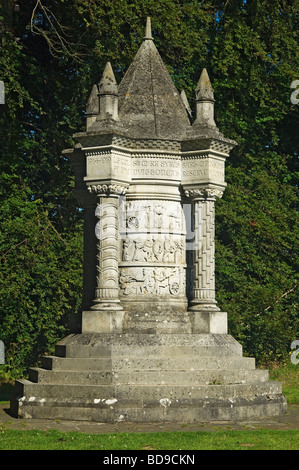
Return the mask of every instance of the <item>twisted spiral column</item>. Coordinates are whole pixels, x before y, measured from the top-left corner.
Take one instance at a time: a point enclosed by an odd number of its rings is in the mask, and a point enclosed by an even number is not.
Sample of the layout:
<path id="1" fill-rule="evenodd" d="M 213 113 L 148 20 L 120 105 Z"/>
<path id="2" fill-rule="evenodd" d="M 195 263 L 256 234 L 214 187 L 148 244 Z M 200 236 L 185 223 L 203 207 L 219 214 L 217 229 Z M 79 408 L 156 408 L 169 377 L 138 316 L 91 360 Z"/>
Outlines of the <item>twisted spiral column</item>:
<path id="1" fill-rule="evenodd" d="M 194 240 L 193 263 L 193 283 L 192 298 L 190 310 L 219 310 L 215 297 L 215 202 L 217 197 L 221 197 L 223 192 L 219 190 L 205 189 L 191 190 L 186 191 L 187 195 L 192 198 L 193 204 L 193 224 Z"/>
<path id="2" fill-rule="evenodd" d="M 122 310 L 119 298 L 119 271 L 118 267 L 119 259 L 118 214 L 118 196 L 124 193 L 124 187 L 114 186 L 99 185 L 90 189 L 90 191 L 95 191 L 98 195 L 99 200 L 96 207 L 95 214 L 98 220 L 95 231 L 97 241 L 96 270 L 96 286 L 94 303 L 90 310 Z"/>

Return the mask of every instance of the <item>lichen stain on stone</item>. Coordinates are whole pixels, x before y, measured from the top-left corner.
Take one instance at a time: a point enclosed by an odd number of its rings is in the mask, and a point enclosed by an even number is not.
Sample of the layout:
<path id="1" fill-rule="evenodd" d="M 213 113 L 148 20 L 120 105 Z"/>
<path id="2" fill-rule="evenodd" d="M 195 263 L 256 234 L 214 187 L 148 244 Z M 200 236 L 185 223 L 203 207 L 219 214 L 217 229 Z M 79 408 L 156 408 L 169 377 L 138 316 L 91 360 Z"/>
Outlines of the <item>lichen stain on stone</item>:
<path id="1" fill-rule="evenodd" d="M 162 398 L 164 399 L 160 399 L 159 402 L 161 405 L 162 406 L 166 408 L 166 407 L 170 406 L 171 402 L 171 400 L 167 398 Z"/>

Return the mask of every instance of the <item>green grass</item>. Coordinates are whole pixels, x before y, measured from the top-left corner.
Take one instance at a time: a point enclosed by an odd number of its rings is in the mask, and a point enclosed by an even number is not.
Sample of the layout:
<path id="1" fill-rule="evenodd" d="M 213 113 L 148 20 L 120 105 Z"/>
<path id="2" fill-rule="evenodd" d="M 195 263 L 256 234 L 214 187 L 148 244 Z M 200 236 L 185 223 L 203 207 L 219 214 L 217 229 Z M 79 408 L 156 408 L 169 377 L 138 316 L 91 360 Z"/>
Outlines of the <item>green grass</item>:
<path id="1" fill-rule="evenodd" d="M 280 381 L 282 384 L 283 392 L 286 397 L 288 404 L 299 404 L 299 364 L 295 365 L 290 362 L 289 363 L 274 367 L 269 369 L 270 380 Z"/>
<path id="2" fill-rule="evenodd" d="M 1 430 L 0 435 L 0 450 L 127 450 L 179 450 L 278 450 L 299 450 L 299 435 L 297 431 L 261 430 L 231 431 L 216 430 L 215 432 L 206 431 L 192 432 L 173 432 L 139 433 L 93 434 L 71 432 L 65 433 L 54 430 L 45 431 L 31 430 L 26 431 L 14 430 Z"/>
<path id="3" fill-rule="evenodd" d="M 190 431 L 170 432 L 138 433 L 94 434 L 71 432 L 64 432 L 53 430 L 46 431 L 32 430 L 15 430 L 9 429 L 9 423 L 5 423 L 0 429 L 0 450 L 140 450 L 253 450 L 299 450 L 299 430 L 277 430 L 261 429 L 249 430 L 245 428 L 239 431 L 220 428 L 210 431 L 188 432 Z M 283 391 L 289 404 L 299 404 L 299 366 L 289 363 L 270 369 L 270 380 L 282 381 Z M 0 388 L 0 402 L 8 402 L 13 385 L 5 383 Z"/>

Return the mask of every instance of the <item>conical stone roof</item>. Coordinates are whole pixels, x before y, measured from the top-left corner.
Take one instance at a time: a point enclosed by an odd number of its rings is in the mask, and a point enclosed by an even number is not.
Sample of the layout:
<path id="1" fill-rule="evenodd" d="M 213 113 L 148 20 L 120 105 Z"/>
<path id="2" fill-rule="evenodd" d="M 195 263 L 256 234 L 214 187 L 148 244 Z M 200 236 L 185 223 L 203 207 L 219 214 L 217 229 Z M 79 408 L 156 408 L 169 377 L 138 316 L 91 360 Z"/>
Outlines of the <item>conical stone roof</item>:
<path id="1" fill-rule="evenodd" d="M 185 105 L 170 76 L 152 39 L 148 25 L 147 26 L 146 36 L 135 57 L 119 86 L 119 119 L 122 124 L 125 134 L 135 138 L 148 138 L 179 139 L 184 136 L 187 128 L 190 128 L 190 123 Z"/>

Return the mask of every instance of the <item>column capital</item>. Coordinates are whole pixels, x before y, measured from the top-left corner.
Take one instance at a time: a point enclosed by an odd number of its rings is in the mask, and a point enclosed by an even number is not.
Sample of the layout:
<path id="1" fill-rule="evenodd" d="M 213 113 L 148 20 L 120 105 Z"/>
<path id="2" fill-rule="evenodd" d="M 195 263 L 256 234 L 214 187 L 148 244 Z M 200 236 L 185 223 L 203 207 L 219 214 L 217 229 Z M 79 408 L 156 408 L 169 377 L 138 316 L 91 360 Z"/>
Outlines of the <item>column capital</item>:
<path id="1" fill-rule="evenodd" d="M 222 197 L 224 192 L 224 188 L 192 188 L 184 189 L 184 192 L 186 196 L 191 198 L 194 200 L 204 200 L 208 199 L 211 200 L 215 200 Z"/>
<path id="2" fill-rule="evenodd" d="M 116 184 L 94 184 L 87 186 L 87 188 L 90 193 L 94 193 L 101 196 L 102 195 L 112 196 L 115 195 L 117 196 L 125 194 L 128 188 L 128 185 Z"/>

